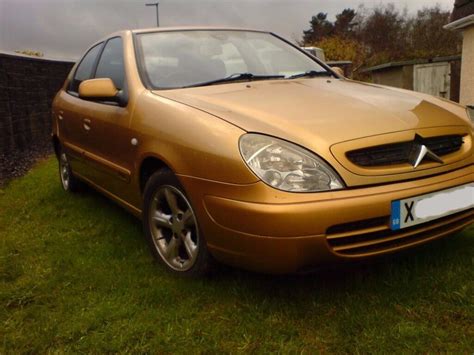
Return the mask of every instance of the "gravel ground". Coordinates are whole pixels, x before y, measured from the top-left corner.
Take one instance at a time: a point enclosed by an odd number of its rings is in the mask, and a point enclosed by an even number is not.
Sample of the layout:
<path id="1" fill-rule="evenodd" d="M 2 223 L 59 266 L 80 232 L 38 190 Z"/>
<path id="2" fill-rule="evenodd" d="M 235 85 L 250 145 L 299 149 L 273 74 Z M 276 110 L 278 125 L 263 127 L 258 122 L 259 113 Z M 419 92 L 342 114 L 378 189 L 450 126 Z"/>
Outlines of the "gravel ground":
<path id="1" fill-rule="evenodd" d="M 22 176 L 27 173 L 34 164 L 38 161 L 54 153 L 50 142 L 45 142 L 43 143 L 36 144 L 27 151 L 15 151 L 7 153 L 0 153 L 0 187 L 4 186 L 12 179 Z"/>

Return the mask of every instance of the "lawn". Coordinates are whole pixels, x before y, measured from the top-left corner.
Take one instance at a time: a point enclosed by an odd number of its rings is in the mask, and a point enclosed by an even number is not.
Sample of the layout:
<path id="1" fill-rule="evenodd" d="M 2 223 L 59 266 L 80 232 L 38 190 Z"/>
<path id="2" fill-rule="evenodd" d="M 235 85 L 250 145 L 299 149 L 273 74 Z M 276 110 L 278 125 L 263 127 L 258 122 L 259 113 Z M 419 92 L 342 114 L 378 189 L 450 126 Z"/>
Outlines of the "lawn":
<path id="1" fill-rule="evenodd" d="M 28 175 L 10 183 L 0 191 L 0 353 L 86 352 L 251 352 L 264 353 L 271 352 L 394 353 L 431 352 L 474 353 L 474 228 L 407 253 L 370 264 L 324 270 L 309 275 L 280 277 L 261 275 L 223 267 L 210 277 L 200 280 L 181 279 L 168 275 L 153 260 L 142 235 L 140 222 L 120 208 L 97 193 L 88 190 L 80 195 L 66 194 L 60 187 L 55 160 L 51 158 L 37 165 Z"/>

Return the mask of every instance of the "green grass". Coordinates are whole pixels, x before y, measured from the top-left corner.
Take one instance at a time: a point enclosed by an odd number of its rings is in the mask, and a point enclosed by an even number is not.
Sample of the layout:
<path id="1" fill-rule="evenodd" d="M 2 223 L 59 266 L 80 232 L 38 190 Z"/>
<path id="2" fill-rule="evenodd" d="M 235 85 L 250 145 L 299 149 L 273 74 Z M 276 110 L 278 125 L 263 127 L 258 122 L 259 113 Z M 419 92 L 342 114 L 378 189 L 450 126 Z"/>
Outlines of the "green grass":
<path id="1" fill-rule="evenodd" d="M 474 353 L 474 229 L 377 263 L 320 271 L 312 275 L 280 277 L 260 275 L 223 267 L 211 277 L 200 280 L 187 280 L 170 276 L 153 261 L 141 231 L 140 222 L 105 198 L 92 191 L 77 195 L 66 194 L 60 187 L 55 160 L 51 158 L 35 167 L 27 176 L 11 182 L 0 193 L 0 353 L 86 352 L 259 352 L 283 352 L 392 353 L 433 352 Z"/>

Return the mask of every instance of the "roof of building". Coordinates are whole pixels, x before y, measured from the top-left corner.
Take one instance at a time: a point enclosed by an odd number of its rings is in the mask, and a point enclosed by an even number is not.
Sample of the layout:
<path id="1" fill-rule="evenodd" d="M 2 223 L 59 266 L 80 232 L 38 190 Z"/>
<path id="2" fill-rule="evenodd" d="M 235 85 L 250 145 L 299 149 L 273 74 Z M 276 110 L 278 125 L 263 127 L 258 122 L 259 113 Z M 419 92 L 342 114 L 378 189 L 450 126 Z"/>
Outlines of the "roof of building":
<path id="1" fill-rule="evenodd" d="M 351 65 L 352 63 L 352 61 L 342 60 L 338 61 L 334 61 L 328 60 L 330 61 L 326 61 L 326 64 L 331 65 Z"/>
<path id="2" fill-rule="evenodd" d="M 450 22 L 453 22 L 470 15 L 474 15 L 474 0 L 456 0 L 454 6 L 454 8 L 452 12 Z"/>
<path id="3" fill-rule="evenodd" d="M 41 57 L 33 56 L 20 53 L 12 51 L 0 50 L 0 56 L 3 57 L 11 57 L 20 58 L 25 60 L 38 61 L 60 62 L 74 63 L 76 59 L 66 58 L 59 58 Z"/>
<path id="4" fill-rule="evenodd" d="M 392 62 L 382 64 L 364 69 L 360 71 L 362 73 L 371 72 L 389 69 L 410 65 L 423 64 L 430 63 L 447 62 L 461 60 L 461 55 L 455 55 L 451 56 L 438 57 L 427 59 L 417 59 L 404 61 Z"/>

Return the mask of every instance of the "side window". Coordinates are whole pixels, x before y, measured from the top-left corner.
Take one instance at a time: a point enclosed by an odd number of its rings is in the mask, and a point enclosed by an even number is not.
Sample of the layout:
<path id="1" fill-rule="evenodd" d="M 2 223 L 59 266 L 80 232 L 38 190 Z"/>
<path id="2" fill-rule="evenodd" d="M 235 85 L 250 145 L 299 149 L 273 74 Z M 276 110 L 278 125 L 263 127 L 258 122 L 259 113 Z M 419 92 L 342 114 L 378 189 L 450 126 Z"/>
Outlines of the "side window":
<path id="1" fill-rule="evenodd" d="M 102 42 L 89 50 L 83 58 L 77 68 L 70 86 L 69 91 L 76 92 L 77 94 L 80 83 L 83 81 L 91 78 L 93 74 L 92 72 L 98 55 L 102 46 Z"/>
<path id="2" fill-rule="evenodd" d="M 121 37 L 117 37 L 109 40 L 106 44 L 103 51 L 98 64 L 95 76 L 95 78 L 108 78 L 112 79 L 115 85 L 119 90 L 123 88 L 125 74 L 124 67 L 123 46 Z"/>

